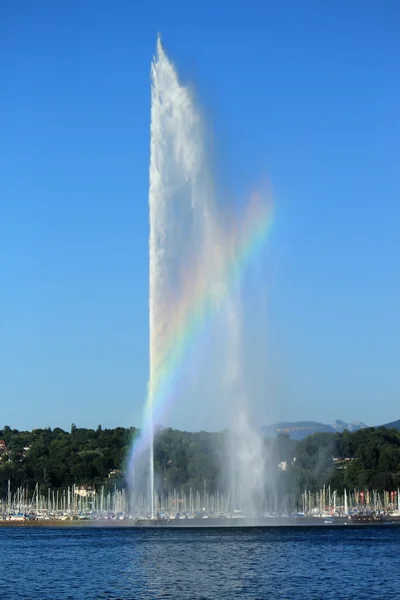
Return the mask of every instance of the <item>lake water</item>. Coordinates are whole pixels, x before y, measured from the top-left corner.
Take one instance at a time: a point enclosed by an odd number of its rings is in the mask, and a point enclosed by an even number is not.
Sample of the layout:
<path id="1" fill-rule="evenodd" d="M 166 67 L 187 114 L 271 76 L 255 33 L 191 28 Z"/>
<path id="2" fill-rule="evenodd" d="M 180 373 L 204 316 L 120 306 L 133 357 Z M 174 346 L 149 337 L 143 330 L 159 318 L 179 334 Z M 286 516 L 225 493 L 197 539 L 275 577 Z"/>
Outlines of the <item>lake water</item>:
<path id="1" fill-rule="evenodd" d="M 331 528 L 219 529 L 163 529 L 153 530 L 98 528 L 64 528 L 56 529 L 34 528 L 0 528 L 0 590 L 4 598 L 15 600 L 114 599 L 122 600 L 161 599 L 186 600 L 225 599 L 352 600 L 394 599 L 400 597 L 400 528 L 367 527 L 346 529 Z"/>

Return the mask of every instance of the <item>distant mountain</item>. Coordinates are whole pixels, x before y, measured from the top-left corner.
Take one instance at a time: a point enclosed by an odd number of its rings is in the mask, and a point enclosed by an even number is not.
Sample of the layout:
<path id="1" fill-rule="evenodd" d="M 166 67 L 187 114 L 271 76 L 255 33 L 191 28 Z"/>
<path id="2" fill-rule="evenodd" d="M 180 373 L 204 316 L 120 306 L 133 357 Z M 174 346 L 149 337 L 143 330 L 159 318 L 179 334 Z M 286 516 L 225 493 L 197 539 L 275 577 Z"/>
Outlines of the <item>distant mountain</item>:
<path id="1" fill-rule="evenodd" d="M 266 436 L 275 436 L 281 433 L 289 435 L 293 440 L 301 440 L 308 436 L 318 432 L 330 432 L 328 433 L 342 432 L 346 429 L 349 431 L 353 432 L 368 426 L 358 421 L 347 423 L 338 419 L 333 425 L 330 425 L 312 421 L 290 422 L 280 422 L 269 426 L 263 427 L 263 431 Z M 400 428 L 400 420 L 399 423 L 399 430 Z"/>
<path id="2" fill-rule="evenodd" d="M 347 423 L 341 420 L 336 420 L 334 424 L 332 426 L 333 429 L 338 432 L 342 432 L 347 429 L 347 430 L 351 432 L 358 431 L 359 429 L 363 429 L 368 427 L 367 425 L 359 421 L 355 421 L 350 423 Z"/>
<path id="3" fill-rule="evenodd" d="M 281 422 L 262 428 L 266 436 L 274 436 L 281 433 L 289 435 L 292 439 L 299 440 L 303 439 L 309 435 L 319 432 L 334 432 L 334 430 L 331 426 L 317 422 L 311 421 L 300 422 Z"/>
<path id="4" fill-rule="evenodd" d="M 398 421 L 395 421 L 388 423 L 382 426 L 388 429 L 395 429 L 400 430 L 400 420 L 396 420 Z"/>

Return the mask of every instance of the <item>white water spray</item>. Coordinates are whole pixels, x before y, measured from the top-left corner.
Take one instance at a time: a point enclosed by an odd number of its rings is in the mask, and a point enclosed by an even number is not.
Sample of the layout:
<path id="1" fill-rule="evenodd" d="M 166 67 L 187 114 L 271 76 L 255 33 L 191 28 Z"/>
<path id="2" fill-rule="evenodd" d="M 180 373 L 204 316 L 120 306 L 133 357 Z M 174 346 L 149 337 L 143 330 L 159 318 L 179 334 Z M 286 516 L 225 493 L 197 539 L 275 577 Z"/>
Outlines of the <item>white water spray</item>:
<path id="1" fill-rule="evenodd" d="M 208 355 L 197 348 L 190 348 L 192 359 L 192 385 L 186 385 L 186 397 L 194 410 L 206 395 L 225 416 L 226 425 L 235 430 L 235 443 L 230 446 L 227 468 L 231 470 L 235 482 L 232 494 L 244 509 L 252 510 L 254 491 L 262 491 L 264 483 L 263 440 L 249 425 L 248 403 L 241 363 L 241 304 L 238 289 L 227 290 L 229 282 L 220 275 L 226 271 L 225 266 L 233 263 L 235 250 L 230 241 L 230 233 L 214 194 L 212 177 L 207 161 L 202 120 L 189 90 L 182 85 L 158 38 L 156 55 L 152 63 L 150 184 L 149 195 L 150 236 L 149 243 L 149 304 L 150 370 L 146 411 L 148 427 L 148 494 L 152 517 L 155 511 L 154 468 L 154 412 L 164 400 L 159 398 L 159 384 L 170 362 L 171 346 L 179 319 L 190 303 L 190 291 L 205 287 L 214 307 Z"/>

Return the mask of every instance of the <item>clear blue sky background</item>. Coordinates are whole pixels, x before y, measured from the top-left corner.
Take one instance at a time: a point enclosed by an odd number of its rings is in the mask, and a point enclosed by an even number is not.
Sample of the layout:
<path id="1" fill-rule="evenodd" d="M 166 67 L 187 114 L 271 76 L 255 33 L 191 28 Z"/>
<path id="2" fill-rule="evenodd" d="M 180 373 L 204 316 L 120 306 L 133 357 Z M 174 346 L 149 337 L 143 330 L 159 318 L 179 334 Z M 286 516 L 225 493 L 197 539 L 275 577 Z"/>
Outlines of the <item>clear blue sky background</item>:
<path id="1" fill-rule="evenodd" d="M 373 425 L 400 417 L 399 161 L 400 157 L 400 4 L 395 1 L 218 1 L 87 2 L 4 1 L 0 8 L 0 423 L 19 428 L 54 426 L 138 425 L 148 377 L 147 274 L 148 245 L 149 69 L 158 30 L 185 80 L 194 81 L 215 129 L 221 177 L 239 193 L 267 174 L 274 190 L 276 217 L 270 251 L 274 274 L 269 295 L 270 340 L 276 384 L 267 401 L 281 406 L 281 418 L 329 421 L 359 419 Z M 196 428 L 188 416 L 186 427 Z"/>

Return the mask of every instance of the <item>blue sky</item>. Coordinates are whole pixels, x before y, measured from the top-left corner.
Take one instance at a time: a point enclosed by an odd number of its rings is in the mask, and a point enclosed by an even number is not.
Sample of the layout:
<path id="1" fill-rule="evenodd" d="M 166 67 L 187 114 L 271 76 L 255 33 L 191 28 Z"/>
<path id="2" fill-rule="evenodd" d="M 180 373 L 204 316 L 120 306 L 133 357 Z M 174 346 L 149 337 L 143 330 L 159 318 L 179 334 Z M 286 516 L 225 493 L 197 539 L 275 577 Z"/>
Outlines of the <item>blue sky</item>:
<path id="1" fill-rule="evenodd" d="M 372 425 L 399 418 L 400 372 L 398 365 L 400 346 L 399 218 L 400 100 L 400 10 L 398 2 L 266 2 L 160 2 L 3 2 L 0 8 L 0 157 L 1 165 L 0 190 L 0 423 L 19 428 L 42 426 L 138 425 L 148 377 L 147 274 L 148 247 L 149 69 L 158 31 L 184 79 L 194 82 L 215 134 L 219 177 L 239 195 L 267 176 L 274 192 L 276 219 L 269 249 L 271 280 L 268 295 L 269 340 L 275 382 L 267 402 L 279 406 L 281 419 L 362 420 Z M 183 426 L 194 429 L 189 416 Z"/>

